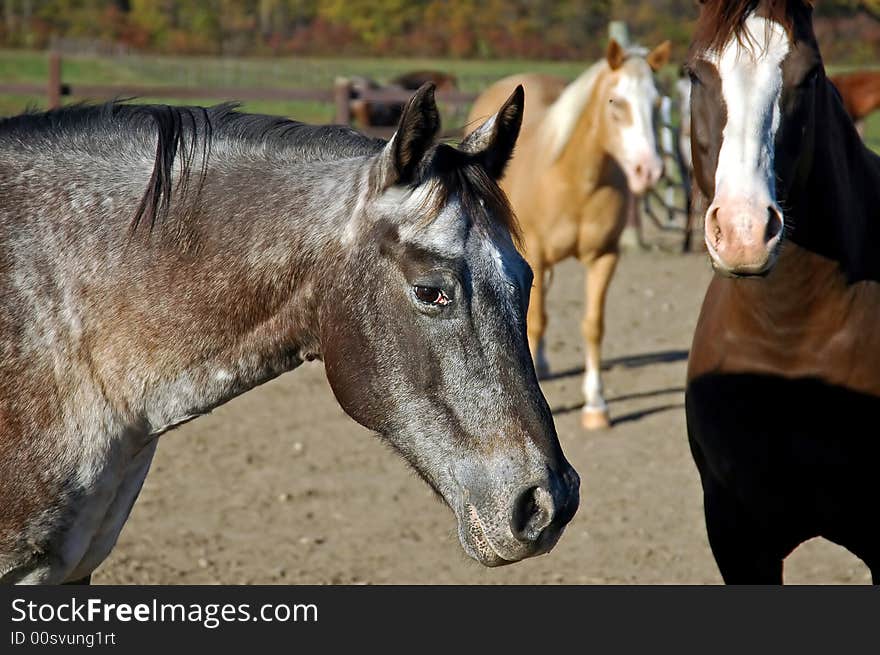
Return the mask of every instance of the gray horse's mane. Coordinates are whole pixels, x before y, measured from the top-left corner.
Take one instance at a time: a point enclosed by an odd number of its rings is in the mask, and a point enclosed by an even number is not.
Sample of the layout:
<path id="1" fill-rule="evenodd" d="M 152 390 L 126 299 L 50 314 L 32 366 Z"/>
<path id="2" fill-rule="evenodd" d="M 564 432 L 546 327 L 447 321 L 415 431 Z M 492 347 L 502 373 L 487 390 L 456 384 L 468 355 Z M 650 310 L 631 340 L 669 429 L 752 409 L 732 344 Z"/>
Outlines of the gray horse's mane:
<path id="1" fill-rule="evenodd" d="M 26 150 L 47 156 L 60 151 L 96 153 L 107 159 L 118 158 L 135 147 L 139 153 L 155 150 L 151 177 L 130 225 L 132 232 L 144 221 L 152 228 L 168 216 L 173 195 L 182 202 L 193 188 L 198 196 L 207 176 L 209 160 L 232 154 L 282 158 L 286 163 L 329 161 L 376 155 L 387 141 L 368 137 L 346 126 L 316 126 L 281 117 L 241 113 L 235 104 L 223 104 L 209 108 L 185 106 L 138 105 L 113 102 L 100 105 L 74 105 L 43 113 L 28 113 L 0 121 L 0 150 Z M 474 157 L 444 144 L 438 144 L 426 156 L 412 186 L 427 182 L 434 186 L 434 203 L 440 206 L 456 193 L 472 213 L 505 225 L 516 240 L 519 235 L 516 220 L 500 187 L 474 161 Z"/>
<path id="2" fill-rule="evenodd" d="M 134 142 L 155 150 L 154 166 L 149 183 L 131 224 L 132 231 L 145 219 L 151 227 L 168 213 L 173 191 L 185 198 L 194 181 L 197 194 L 203 185 L 212 151 L 217 148 L 233 148 L 240 153 L 254 152 L 262 155 L 282 155 L 286 161 L 299 162 L 341 159 L 375 154 L 385 145 L 382 140 L 369 138 L 345 126 L 315 126 L 280 117 L 241 113 L 235 104 L 223 104 L 209 108 L 159 105 L 137 105 L 113 102 L 100 105 L 74 105 L 43 113 L 30 112 L 0 121 L 0 149 L 40 149 L 43 153 L 64 150 L 83 150 L 119 156 L 121 144 Z M 178 187 L 174 188 L 172 177 L 174 166 L 179 167 Z"/>

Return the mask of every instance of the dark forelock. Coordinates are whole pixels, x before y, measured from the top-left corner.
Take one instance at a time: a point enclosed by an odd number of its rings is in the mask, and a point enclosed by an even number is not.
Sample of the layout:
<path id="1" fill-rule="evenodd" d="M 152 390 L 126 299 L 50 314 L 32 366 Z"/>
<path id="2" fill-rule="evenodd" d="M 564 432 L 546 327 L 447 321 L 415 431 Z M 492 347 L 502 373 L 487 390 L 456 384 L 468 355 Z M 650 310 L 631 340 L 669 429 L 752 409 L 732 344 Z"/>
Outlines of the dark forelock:
<path id="1" fill-rule="evenodd" d="M 694 47 L 700 50 L 720 50 L 734 37 L 741 43 L 748 39 L 744 28 L 746 19 L 754 11 L 758 11 L 763 16 L 780 24 L 790 33 L 798 16 L 809 13 L 814 2 L 808 0 L 702 0 L 700 17 L 695 32 Z"/>

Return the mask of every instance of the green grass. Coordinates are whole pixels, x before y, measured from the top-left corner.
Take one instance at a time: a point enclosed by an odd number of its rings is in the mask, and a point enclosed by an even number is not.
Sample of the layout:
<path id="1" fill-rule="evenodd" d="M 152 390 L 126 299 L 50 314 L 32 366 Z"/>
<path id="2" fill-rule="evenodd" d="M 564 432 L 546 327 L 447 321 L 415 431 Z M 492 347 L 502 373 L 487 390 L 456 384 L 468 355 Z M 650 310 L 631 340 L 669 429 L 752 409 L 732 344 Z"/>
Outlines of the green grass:
<path id="1" fill-rule="evenodd" d="M 330 89 L 336 77 L 368 76 L 383 82 L 403 72 L 426 68 L 446 71 L 457 75 L 461 91 L 478 92 L 497 79 L 514 73 L 530 71 L 551 73 L 573 78 L 585 68 L 589 62 L 561 62 L 509 60 L 493 61 L 387 58 L 231 58 L 132 56 L 104 57 L 66 55 L 63 60 L 63 80 L 71 85 L 84 84 L 215 87 L 254 87 Z M 49 72 L 45 53 L 26 51 L 0 51 L 0 84 L 7 82 L 45 84 Z M 250 101 L 242 104 L 245 111 L 284 115 L 308 122 L 326 122 L 332 119 L 334 111 L 329 103 L 289 101 Z M 17 114 L 28 108 L 45 108 L 45 94 L 34 96 L 0 96 L 0 116 Z M 869 117 L 866 126 L 866 142 L 876 151 L 880 152 L 880 111 Z M 215 104 L 217 100 L 184 100 L 172 98 L 140 98 L 141 101 L 177 104 Z M 445 125 L 452 126 L 463 124 L 464 114 L 445 111 Z M 662 77 L 669 79 L 675 75 L 675 68 L 671 65 Z M 83 100 L 83 98 L 65 98 L 65 102 Z"/>
<path id="2" fill-rule="evenodd" d="M 878 153 L 880 153 L 880 111 L 878 111 L 869 116 L 865 123 L 864 139 L 867 145 L 873 150 Z"/>
<path id="3" fill-rule="evenodd" d="M 330 89 L 337 77 L 367 76 L 383 82 L 403 72 L 421 69 L 442 70 L 457 75 L 461 91 L 476 93 L 495 80 L 513 73 L 525 71 L 547 72 L 574 77 L 585 67 L 577 62 L 468 61 L 460 60 L 351 58 L 235 58 L 124 56 L 116 57 L 64 56 L 62 78 L 71 85 L 84 84 L 214 87 L 252 87 Z M 45 83 L 48 73 L 46 54 L 24 51 L 0 51 L 0 82 Z M 326 122 L 333 117 L 333 105 L 318 102 L 250 101 L 242 104 L 246 111 L 286 115 L 309 122 Z M 0 115 L 14 115 L 29 106 L 40 108 L 45 107 L 45 97 L 0 96 Z M 170 103 L 183 102 L 173 98 L 149 99 L 140 100 Z M 213 104 L 217 100 L 188 100 L 189 104 Z M 65 98 L 68 103 L 82 98 Z"/>

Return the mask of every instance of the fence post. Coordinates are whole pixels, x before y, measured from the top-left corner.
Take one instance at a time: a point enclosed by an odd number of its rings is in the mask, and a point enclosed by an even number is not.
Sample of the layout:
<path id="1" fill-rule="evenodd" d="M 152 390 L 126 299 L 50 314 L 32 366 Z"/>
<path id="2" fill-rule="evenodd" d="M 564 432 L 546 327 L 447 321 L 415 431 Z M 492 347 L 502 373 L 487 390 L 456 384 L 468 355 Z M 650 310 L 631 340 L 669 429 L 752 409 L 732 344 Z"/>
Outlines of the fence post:
<path id="1" fill-rule="evenodd" d="M 616 40 L 619 44 L 625 48 L 629 47 L 631 45 L 630 34 L 627 23 L 623 21 L 611 21 L 608 26 L 608 33 L 609 39 Z"/>
<path id="2" fill-rule="evenodd" d="M 334 88 L 335 114 L 335 124 L 348 125 L 351 123 L 351 109 L 350 104 L 352 84 L 349 79 L 340 77 L 335 79 Z"/>
<path id="3" fill-rule="evenodd" d="M 48 74 L 47 103 L 49 109 L 58 109 L 61 105 L 62 84 L 61 73 L 62 64 L 60 54 L 54 51 L 49 53 L 48 58 Z"/>

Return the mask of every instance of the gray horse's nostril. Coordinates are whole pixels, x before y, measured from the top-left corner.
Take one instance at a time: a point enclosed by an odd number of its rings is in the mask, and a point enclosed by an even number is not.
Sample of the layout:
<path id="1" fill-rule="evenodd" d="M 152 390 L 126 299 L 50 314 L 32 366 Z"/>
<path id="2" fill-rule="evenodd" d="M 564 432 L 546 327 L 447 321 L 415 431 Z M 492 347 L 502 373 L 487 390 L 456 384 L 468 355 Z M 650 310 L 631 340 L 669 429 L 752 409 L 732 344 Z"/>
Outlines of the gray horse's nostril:
<path id="1" fill-rule="evenodd" d="M 514 502 L 511 520 L 511 529 L 514 536 L 522 542 L 536 542 L 544 529 L 552 522 L 554 514 L 554 504 L 552 496 L 549 491 L 539 486 L 534 486 L 526 489 Z"/>

